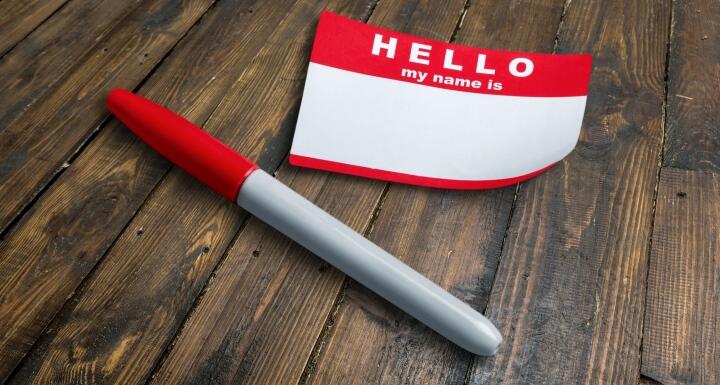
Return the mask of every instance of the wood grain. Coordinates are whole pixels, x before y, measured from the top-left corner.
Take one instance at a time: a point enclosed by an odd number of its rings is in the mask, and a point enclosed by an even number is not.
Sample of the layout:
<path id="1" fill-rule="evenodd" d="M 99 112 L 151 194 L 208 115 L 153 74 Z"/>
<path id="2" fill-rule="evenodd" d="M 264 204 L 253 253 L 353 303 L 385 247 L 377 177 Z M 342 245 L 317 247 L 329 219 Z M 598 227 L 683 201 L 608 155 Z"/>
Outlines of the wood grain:
<path id="1" fill-rule="evenodd" d="M 142 144 L 117 121 L 113 119 L 98 136 L 35 204 L 0 245 L 0 276 L 6 277 L 0 284 L 0 366 L 0 382 L 5 379 L 64 303 L 117 237 L 164 174 L 171 166 L 154 152 Z M 296 1 L 276 2 L 271 7 L 253 0 L 226 1 L 216 5 L 178 46 L 138 92 L 174 110 L 198 124 L 204 123 L 231 86 L 257 53 L 275 27 L 288 12 L 288 5 Z"/>
<path id="2" fill-rule="evenodd" d="M 253 218 L 232 245 L 223 263 L 185 325 L 152 383 L 157 384 L 193 383 L 198 384 L 281 384 L 297 382 L 333 302 L 334 296 L 343 280 L 343 275 L 271 228 Z M 356 229 L 361 230 L 369 221 L 380 194 L 365 194 L 366 190 L 382 190 L 381 182 L 300 170 L 285 166 L 280 170 L 278 178 L 303 195 Z M 328 187 L 344 193 L 342 200 L 327 192 Z"/>
<path id="3" fill-rule="evenodd" d="M 685 384 L 717 384 L 720 380 L 720 356 L 718 352 L 720 333 L 718 293 L 720 293 L 720 174 L 704 171 L 686 170 L 674 168 L 663 168 L 658 196 L 648 283 L 647 305 L 643 343 L 642 373 L 666 385 Z"/>
<path id="4" fill-rule="evenodd" d="M 689 170 L 704 170 L 720 173 L 720 126 L 717 121 L 720 116 L 720 100 L 716 97 L 720 81 L 720 49 L 718 45 L 720 38 L 720 8 L 716 2 L 711 0 L 693 0 L 691 1 L 674 2 L 673 38 L 670 45 L 668 76 L 667 129 L 665 145 L 664 165 Z"/>
<path id="5" fill-rule="evenodd" d="M 591 52 L 594 57 L 594 68 L 581 136 L 575 151 L 553 169 L 523 185 L 520 191 L 486 314 L 498 325 L 506 340 L 496 357 L 477 359 L 468 379 L 471 384 L 564 383 L 638 384 L 639 360 L 649 236 L 658 165 L 664 94 L 665 59 L 670 13 L 670 1 L 627 2 L 618 0 L 598 1 L 574 0 L 568 4 L 557 44 L 559 52 Z"/>
<path id="6" fill-rule="evenodd" d="M 480 311 L 486 306 L 498 262 L 516 187 L 484 191 L 452 191 L 425 189 L 409 186 L 391 185 L 371 235 L 372 240 Z M 382 300 L 354 282 L 347 291 L 334 323 L 332 332 L 320 359 L 312 383 L 430 383 L 464 383 L 471 355 L 449 342 L 406 314 Z M 565 1 L 523 2 L 487 2 L 470 3 L 456 40 L 457 43 L 483 47 L 552 52 Z"/>
<path id="7" fill-rule="evenodd" d="M 72 301 L 64 308 L 46 336 L 40 339 L 9 383 L 144 383 L 188 312 L 193 302 L 246 216 L 238 209 L 177 169 L 173 169 L 156 188 Z M 354 2 L 298 1 L 281 21 L 269 24 L 276 27 L 261 49 L 226 93 L 204 127 L 212 134 L 271 169 L 278 166 L 289 148 L 291 122 L 295 116 L 294 107 L 298 102 L 311 39 L 312 22 L 324 7 L 346 12 L 363 12 L 367 4 Z"/>
<path id="8" fill-rule="evenodd" d="M 116 87 L 134 88 L 163 57 L 210 6 L 214 0 L 192 0 L 181 2 L 169 0 L 154 0 L 142 4 L 102 39 L 96 43 L 67 77 L 57 84 L 40 103 L 33 104 L 26 112 L 0 133 L 0 179 L 4 181 L 0 188 L 0 196 L 4 197 L 0 210 L 0 233 L 17 215 L 63 166 L 108 116 L 104 103 L 105 97 L 109 90 Z"/>
<path id="9" fill-rule="evenodd" d="M 343 281 L 343 275 L 272 229 L 252 219 L 237 238 L 175 342 L 152 384 L 199 383 L 240 383 L 247 384 L 296 383 L 301 376 Z M 385 184 L 382 182 L 293 168 L 285 164 L 277 176 L 300 193 L 360 232 L 368 226 Z M 368 22 L 386 27 L 431 37 L 450 38 L 464 5 L 463 1 L 450 2 L 441 8 L 422 1 L 385 1 L 378 4 Z"/>
<path id="10" fill-rule="evenodd" d="M 503 189 L 490 192 L 465 192 L 422 189 L 412 186 L 398 186 L 392 185 L 387 195 L 371 234 L 372 240 L 481 312 L 487 300 L 515 189 Z M 408 383 L 436 384 L 447 383 L 462 383 L 472 356 L 360 285 L 353 282 L 347 290 L 337 314 L 329 337 L 326 341 L 311 382 L 315 384 L 338 383 L 356 384 L 379 383 L 385 384 Z"/>
<path id="11" fill-rule="evenodd" d="M 0 131 L 7 129 L 14 120 L 28 111 L 28 108 L 47 94 L 60 82 L 96 47 L 97 43 L 113 31 L 140 3 L 135 1 L 95 0 L 73 0 L 43 23 L 22 41 L 0 61 Z M 42 3 L 42 9 L 52 6 L 57 0 L 43 1 L 12 0 L 0 2 L 0 9 L 7 2 L 12 11 L 23 13 L 41 11 L 32 3 Z M 12 26 L 18 21 L 10 19 L 13 15 L 1 14 L 9 28 L 24 28 Z M 119 49 L 111 50 L 109 46 L 106 55 L 116 55 Z M 11 6 L 14 1 L 23 5 Z M 2 39 L 5 44 L 5 34 Z"/>
<path id="12" fill-rule="evenodd" d="M 718 46 L 720 9 L 715 1 L 674 2 L 674 19 L 668 71 L 667 128 L 663 169 L 660 177 L 649 270 L 642 358 L 642 373 L 664 384 L 717 384 L 720 380 L 720 333 L 718 296 L 720 292 L 720 132 L 717 124 L 720 114 L 717 91 L 720 86 L 720 59 Z"/>
<path id="13" fill-rule="evenodd" d="M 2 56 L 30 33 L 48 17 L 69 0 L 5 0 L 0 3 L 0 36 L 0 58 Z"/>

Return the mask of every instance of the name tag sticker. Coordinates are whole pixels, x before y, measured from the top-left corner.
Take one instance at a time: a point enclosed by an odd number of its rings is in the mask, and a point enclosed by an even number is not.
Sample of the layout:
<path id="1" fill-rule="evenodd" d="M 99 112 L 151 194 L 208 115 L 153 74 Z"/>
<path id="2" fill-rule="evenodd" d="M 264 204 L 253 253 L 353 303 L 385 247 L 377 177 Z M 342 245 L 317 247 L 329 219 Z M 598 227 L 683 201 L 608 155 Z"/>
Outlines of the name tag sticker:
<path id="1" fill-rule="evenodd" d="M 368 25 L 324 11 L 320 17 L 309 64 L 303 97 L 289 160 L 292 165 L 421 186 L 456 189 L 480 189 L 507 186 L 530 178 L 548 169 L 571 152 L 577 143 L 586 103 L 591 67 L 591 55 L 558 55 L 492 50 L 463 46 L 425 39 Z"/>

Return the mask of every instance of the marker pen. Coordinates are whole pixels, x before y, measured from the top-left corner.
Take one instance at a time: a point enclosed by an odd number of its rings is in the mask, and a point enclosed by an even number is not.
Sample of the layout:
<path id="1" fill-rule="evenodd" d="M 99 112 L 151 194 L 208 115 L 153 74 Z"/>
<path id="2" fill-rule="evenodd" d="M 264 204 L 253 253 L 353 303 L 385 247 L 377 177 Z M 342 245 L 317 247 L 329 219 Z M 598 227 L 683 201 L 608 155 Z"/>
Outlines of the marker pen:
<path id="1" fill-rule="evenodd" d="M 252 162 L 182 117 L 144 98 L 122 89 L 112 90 L 107 99 L 108 109 L 132 131 L 152 148 L 221 195 L 237 204 L 368 288 L 466 350 L 479 355 L 491 355 L 496 352 L 502 340 L 500 333 L 489 320 L 466 304 L 304 198 L 259 168 Z"/>

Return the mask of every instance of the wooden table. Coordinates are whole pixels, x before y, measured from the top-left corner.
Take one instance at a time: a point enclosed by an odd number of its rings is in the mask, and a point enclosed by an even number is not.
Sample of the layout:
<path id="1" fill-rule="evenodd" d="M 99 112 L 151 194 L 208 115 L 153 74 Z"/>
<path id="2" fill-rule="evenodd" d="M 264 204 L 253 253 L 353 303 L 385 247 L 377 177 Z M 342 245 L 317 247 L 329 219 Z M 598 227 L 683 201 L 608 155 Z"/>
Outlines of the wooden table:
<path id="1" fill-rule="evenodd" d="M 720 92 L 720 7 L 716 0 L 540 0 L 536 1 L 302 0 L 147 0 L 1 0 L 0 11 L 0 383 L 242 384 L 441 384 L 720 384 Z M 551 171 L 513 188 L 471 192 L 432 190 L 294 168 L 286 164 L 316 19 L 323 7 L 369 23 L 435 39 L 488 48 L 566 53 L 589 52 L 595 57 L 584 127 L 576 150 Z M 461 350 L 184 174 L 143 145 L 106 112 L 103 97 L 114 87 L 130 88 L 174 109 L 250 157 L 287 184 L 483 312 L 498 325 L 506 339 L 497 357 L 479 358 Z"/>

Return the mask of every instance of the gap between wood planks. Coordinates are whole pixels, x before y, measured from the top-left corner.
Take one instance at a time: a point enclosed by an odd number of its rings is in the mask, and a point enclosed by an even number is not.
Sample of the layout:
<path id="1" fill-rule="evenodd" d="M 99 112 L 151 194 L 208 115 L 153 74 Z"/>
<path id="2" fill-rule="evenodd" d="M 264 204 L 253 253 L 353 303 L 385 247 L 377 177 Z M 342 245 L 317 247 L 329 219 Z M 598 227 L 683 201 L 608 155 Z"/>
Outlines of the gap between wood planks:
<path id="1" fill-rule="evenodd" d="M 68 2 L 53 16 L 37 27 L 34 32 L 24 37 L 0 62 L 0 96 L 0 134 L 18 124 L 32 124 L 33 120 L 23 119 L 23 115 L 44 113 L 43 107 L 34 106 L 38 100 L 57 103 L 57 99 L 52 101 L 50 97 L 64 85 L 68 87 L 68 80 L 88 61 L 92 59 L 99 45 L 109 43 L 113 34 L 123 32 L 123 22 L 133 22 L 131 15 L 143 5 L 138 2 L 119 2 L 111 0 L 74 0 Z M 93 68 L 93 73 L 99 69 Z M 28 192 L 22 191 L 23 196 Z M 4 225 L 7 218 L 3 218 Z"/>
<path id="2" fill-rule="evenodd" d="M 43 24 L 49 19 L 59 12 L 63 7 L 65 7 L 69 0 L 60 0 L 63 2 L 51 12 L 40 20 L 37 24 L 28 29 L 28 31 L 23 33 L 15 42 L 10 43 L 10 45 L 0 50 L 0 61 L 7 54 L 11 51 L 23 40 L 28 36 L 32 34 L 37 28 Z M 6 0 L 0 6 L 1 6 L 10 1 Z M 47 0 L 39 0 L 42 2 Z M 26 20 L 22 20 L 23 24 Z M 19 0 L 24 1 L 26 0 Z"/>
<path id="3" fill-rule="evenodd" d="M 675 13 L 674 0 L 672 0 L 673 5 L 671 6 L 668 30 L 666 49 L 664 76 L 664 98 L 662 106 L 662 111 L 661 134 L 658 153 L 656 180 L 654 191 L 648 242 L 647 251 L 647 264 L 645 278 L 645 295 L 643 309 L 643 314 L 641 318 L 641 333 L 638 355 L 638 380 L 641 384 L 644 378 L 649 378 L 642 375 L 642 352 L 645 333 L 645 313 L 647 309 L 649 264 L 650 266 L 657 207 L 657 203 L 665 152 L 665 140 L 667 133 L 668 110 L 669 88 L 670 61 L 672 41 L 674 31 Z"/>
<path id="4" fill-rule="evenodd" d="M 251 39 L 246 39 L 245 42 L 241 41 L 236 44 L 228 44 L 229 47 L 233 48 L 233 50 L 226 50 L 228 46 L 222 46 L 218 49 L 212 49 L 207 52 L 211 52 L 213 57 L 221 57 L 226 60 L 241 58 L 245 57 L 245 59 L 250 60 L 263 44 L 264 40 L 260 39 L 255 39 L 258 43 L 249 44 L 248 42 L 253 40 Z M 220 90 L 217 86 L 213 87 L 206 87 L 207 83 L 190 83 L 188 86 L 189 90 L 187 91 L 190 92 L 199 93 L 198 97 L 203 96 L 208 97 L 206 90 L 210 90 L 210 95 L 219 95 L 219 93 L 224 91 L 235 80 L 236 76 L 236 72 L 240 71 L 241 73 L 242 65 L 238 71 L 234 71 L 226 70 L 228 66 L 224 66 L 220 65 L 217 70 L 223 70 L 223 76 L 225 79 L 220 85 L 219 87 L 224 87 Z M 146 91 L 152 93 L 158 93 L 154 91 L 160 92 L 165 91 L 169 86 L 172 87 L 176 85 L 176 81 L 174 80 L 174 76 L 171 75 L 170 77 L 164 75 L 168 75 L 168 71 L 164 71 L 166 72 L 160 76 L 156 83 L 151 85 Z M 274 14 L 281 18 L 286 13 L 281 13 L 281 10 L 276 12 L 265 12 L 265 16 L 258 16 L 252 17 L 252 21 L 260 17 L 259 21 L 252 24 L 256 27 L 262 30 L 265 29 L 273 30 L 271 23 L 265 24 L 263 22 L 263 20 L 267 20 L 270 16 Z M 205 35 L 213 36 L 215 34 L 223 31 L 225 23 L 221 22 L 217 22 L 211 25 L 205 24 L 206 28 L 203 31 L 204 35 L 200 35 L 201 38 Z M 170 99 L 173 103 L 177 104 L 182 105 L 187 109 L 191 108 L 194 109 L 199 109 L 202 111 L 202 104 L 184 104 L 183 105 L 184 101 L 175 99 Z M 122 230 L 127 227 L 127 223 L 130 223 L 130 221 L 140 209 L 141 204 L 139 202 L 136 208 L 135 206 L 133 210 L 130 214 L 132 214 L 118 231 Z M 149 185 L 149 180 L 148 183 L 148 187 L 154 190 L 153 186 L 159 186 L 158 182 L 157 180 L 153 182 L 152 186 Z M 209 112 L 212 111 L 212 108 L 216 107 L 214 104 L 206 103 L 211 109 L 206 115 L 210 117 Z M 246 48 L 251 54 L 247 55 L 243 54 L 244 50 L 239 50 L 242 48 Z M 170 171 L 170 166 L 169 165 L 161 167 L 163 168 L 165 174 L 169 169 Z M 55 312 L 53 312 L 48 320 L 48 324 L 53 319 Z M 244 15 L 246 11 L 242 10 L 238 10 L 238 15 Z M 104 256 L 105 252 L 102 252 L 102 254 L 97 256 L 98 261 Z M 148 169 L 152 169 L 154 167 L 143 167 L 143 170 L 148 171 Z M 207 113 L 201 112 L 199 120 Z M 114 243 L 113 239 L 117 239 L 114 237 L 108 240 L 110 243 Z M 260 28 L 261 25 L 269 25 L 267 28 Z M 157 174 L 157 179 L 161 178 L 163 174 Z M 105 139 L 107 139 L 109 134 L 105 131 Z M 82 273 L 81 280 L 88 273 Z M 36 346 L 37 344 L 37 337 L 33 339 Z M 213 99 L 223 99 L 221 98 L 211 97 L 211 103 Z M 64 300 L 58 304 L 62 307 Z M 77 177 L 79 174 L 75 174 L 70 177 Z M 217 82 L 221 82 L 221 80 L 218 80 L 213 84 L 217 84 Z M 73 283 L 73 291 L 76 289 Z M 202 16 L 197 19 L 198 23 Z M 227 87 L 221 86 L 226 83 Z M 73 181 L 72 179 L 69 182 L 71 185 Z M 229 1 L 225 3 L 232 5 Z M 54 197 L 59 199 L 55 193 Z M 37 215 L 44 215 L 42 212 Z M 186 43 L 184 48 L 188 48 Z M 252 48 L 254 45 L 258 49 Z M 96 268 L 100 264 L 94 265 Z M 175 63 L 176 65 L 178 61 L 176 59 Z M 211 81 L 215 79 L 214 75 Z M 252 14 L 251 10 L 248 14 Z M 112 139 L 108 142 L 112 143 Z M 111 155 L 114 154 L 110 150 Z M 148 194 L 152 193 L 148 190 Z M 46 325 L 43 321 L 42 325 Z M 170 69 L 174 69 L 171 66 Z M 215 91 L 212 91 L 214 87 Z M 139 144 L 139 141 L 135 142 Z M 139 146 L 143 146 L 141 143 Z M 142 151 L 143 153 L 148 151 Z M 106 250 L 110 250 L 108 247 Z M 94 254 L 92 258 L 95 258 Z M 184 34 L 182 37 L 185 38 Z M 264 36 L 268 34 L 263 34 Z M 64 296 L 66 294 L 61 294 Z M 189 43 L 193 43 L 192 41 Z M 207 77 L 209 78 L 209 74 Z M 116 126 L 120 126 L 119 124 Z"/>
<path id="5" fill-rule="evenodd" d="M 111 121 L 112 117 L 108 115 L 86 140 L 81 143 L 77 149 L 61 168 L 52 177 L 48 182 L 44 184 L 23 209 L 0 234 L 0 243 L 9 234 L 13 232 L 25 215 L 62 174 L 70 167 L 77 158 L 93 141 L 104 127 Z M 91 279 L 102 260 L 104 254 L 82 279 L 76 289 L 72 292 L 63 305 L 52 317 L 43 331 L 5 379 L 12 379 L 23 365 L 29 355 L 36 347 L 38 343 L 44 336 L 47 330 L 56 322 L 58 317 L 62 314 L 78 295 L 82 294 L 87 284 Z M 198 25 L 208 12 L 212 10 L 218 1 L 214 1 L 201 17 L 196 20 L 181 36 L 175 43 L 133 89 L 135 93 L 144 86 L 157 70 L 173 52 L 177 46 L 187 35 L 192 30 Z M 122 234 L 135 216 L 141 210 L 142 204 L 134 212 L 118 234 Z M 172 169 L 168 167 L 148 195 L 149 197 Z M 107 250 L 111 250 L 118 238 L 116 236 Z"/>
<path id="6" fill-rule="evenodd" d="M 202 300 L 217 274 L 217 270 L 224 264 L 232 245 L 236 242 L 243 232 L 252 216 L 247 214 L 243 219 L 238 230 L 231 239 L 228 245 L 222 253 L 218 261 L 213 268 L 199 293 L 195 298 L 185 317 L 181 322 L 180 326 L 176 329 L 169 343 L 159 357 L 153 368 L 150 370 L 150 374 L 145 382 L 148 385 L 152 382 L 156 373 L 164 365 L 169 353 L 174 347 L 178 338 L 186 326 L 187 322 L 194 313 Z M 282 165 L 280 162 L 271 173 L 274 177 Z M 162 179 L 156 186 L 161 185 Z"/>
<path id="7" fill-rule="evenodd" d="M 0 243 L 9 234 L 13 232 L 15 228 L 25 215 L 62 174 L 68 169 L 82 152 L 90 145 L 100 132 L 112 119 L 112 115 L 108 114 L 106 116 L 96 128 L 90 132 L 87 138 L 79 143 L 75 151 L 71 153 L 68 159 L 64 162 L 62 166 L 55 171 L 47 181 L 39 186 L 38 190 L 31 195 L 31 198 L 9 222 L 5 228 L 0 227 Z M 136 92 L 141 89 L 157 70 L 173 52 L 177 46 L 191 30 L 195 28 L 205 16 L 216 4 L 218 0 L 214 0 L 213 2 L 203 15 L 196 20 L 181 36 L 175 43 L 162 57 L 158 62 L 140 81 L 131 91 Z M 57 9 L 55 13 L 67 4 L 66 1 L 62 6 Z M 170 171 L 168 169 L 165 174 Z"/>
<path id="8" fill-rule="evenodd" d="M 4 228 L 0 223 L 0 243 L 10 234 L 14 232 L 16 228 L 25 216 L 33 207 L 37 201 L 41 199 L 44 194 L 55 182 L 72 164 L 110 120 L 110 116 L 106 116 L 102 121 L 94 130 L 92 130 L 86 140 L 82 141 L 77 148 L 63 164 L 50 177 L 44 184 L 40 185 L 36 192 L 32 193 L 30 198 L 27 202 L 10 220 Z"/>
<path id="9" fill-rule="evenodd" d="M 694 0 L 673 3 L 673 32 L 668 54 L 669 60 L 665 146 L 659 185 L 654 233 L 648 275 L 641 374 L 667 384 L 717 384 L 720 365 L 716 353 L 719 339 L 717 318 L 718 256 L 720 241 L 718 235 L 720 207 L 720 181 L 718 174 L 720 166 L 717 118 L 720 110 L 716 96 L 719 81 L 717 47 L 716 38 L 720 36 L 717 21 L 720 15 L 714 1 Z"/>
<path id="10" fill-rule="evenodd" d="M 104 109 L 100 110 L 98 90 L 109 86 L 111 82 L 129 87 L 134 86 L 178 40 L 215 0 L 200 0 L 187 4 L 178 18 L 158 19 L 158 13 L 181 9 L 182 5 L 159 1 L 148 3 L 112 3 L 110 21 L 98 24 L 75 43 L 70 37 L 81 33 L 81 28 L 74 25 L 80 17 L 72 12 L 89 13 L 97 18 L 109 5 L 101 2 L 69 2 L 59 15 L 59 20 L 50 20 L 38 31 L 40 36 L 30 35 L 1 64 L 2 74 L 22 80 L 29 74 L 54 74 L 54 76 L 34 76 L 19 82 L 3 79 L 8 86 L 16 84 L 15 88 L 6 90 L 13 93 L 13 98 L 0 99 L 0 103 L 9 109 L 0 116 L 3 125 L 0 129 L 0 144 L 7 152 L 0 153 L 3 165 L 0 171 L 4 178 L 4 184 L 0 184 L 0 191 L 6 193 L 4 205 L 0 207 L 0 230 L 5 229 L 35 198 L 78 152 L 109 115 Z M 122 49 L 119 56 L 107 54 L 108 47 Z M 38 57 L 24 66 L 20 63 L 33 53 Z M 137 16 L 148 13 L 148 24 Z M 70 25 L 75 28 L 69 33 L 61 29 Z M 146 54 L 138 61 L 134 60 L 144 49 Z M 61 43 L 67 45 L 66 53 L 59 49 Z M 93 80 L 97 82 L 93 87 L 86 83 Z M 138 39 L 128 42 L 130 34 Z M 44 55 L 37 54 L 37 50 L 43 50 Z M 92 77 L 95 72 L 104 76 Z M 69 126 L 72 130 L 59 131 Z M 148 52 L 154 54 L 149 60 Z"/>

